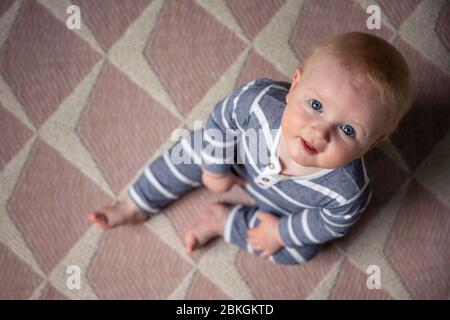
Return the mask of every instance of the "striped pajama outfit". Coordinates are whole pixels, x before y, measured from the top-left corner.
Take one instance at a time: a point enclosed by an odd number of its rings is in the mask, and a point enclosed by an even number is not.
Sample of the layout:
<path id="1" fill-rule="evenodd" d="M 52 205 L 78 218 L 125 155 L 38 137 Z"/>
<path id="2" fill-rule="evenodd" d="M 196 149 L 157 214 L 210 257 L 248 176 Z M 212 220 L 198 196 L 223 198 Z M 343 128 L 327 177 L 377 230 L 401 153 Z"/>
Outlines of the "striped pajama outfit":
<path id="1" fill-rule="evenodd" d="M 371 195 L 371 182 L 367 175 L 363 158 L 357 159 L 342 167 L 322 170 L 311 175 L 295 177 L 280 175 L 281 168 L 276 152 L 281 132 L 280 127 L 282 114 L 286 105 L 285 100 L 290 84 L 285 82 L 277 82 L 267 79 L 259 79 L 242 86 L 217 104 L 203 127 L 192 131 L 149 165 L 140 177 L 129 189 L 129 195 L 140 209 L 149 214 L 154 214 L 187 192 L 201 185 L 202 168 L 212 172 L 224 173 L 230 170 L 249 181 L 244 188 L 255 200 L 255 206 L 236 205 L 230 208 L 224 232 L 224 239 L 252 253 L 259 255 L 246 242 L 248 228 L 257 226 L 259 222 L 258 216 L 259 210 L 273 213 L 279 217 L 279 232 L 285 245 L 281 250 L 269 257 L 270 261 L 283 264 L 299 264 L 314 258 L 323 243 L 344 236 L 360 216 L 369 203 Z"/>

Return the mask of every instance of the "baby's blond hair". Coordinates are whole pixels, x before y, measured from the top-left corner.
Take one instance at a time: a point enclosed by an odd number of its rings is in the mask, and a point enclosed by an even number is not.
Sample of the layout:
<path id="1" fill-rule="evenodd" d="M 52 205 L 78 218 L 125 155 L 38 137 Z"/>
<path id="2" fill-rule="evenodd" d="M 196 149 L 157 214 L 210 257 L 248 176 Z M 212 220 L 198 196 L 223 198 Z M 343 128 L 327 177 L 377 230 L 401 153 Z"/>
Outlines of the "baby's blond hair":
<path id="1" fill-rule="evenodd" d="M 392 116 L 391 120 L 386 127 L 388 137 L 395 129 L 402 118 L 409 110 L 411 106 L 412 96 L 412 92 L 409 69 L 405 60 L 399 51 L 388 42 L 383 39 L 370 34 L 359 32 L 350 32 L 330 36 L 321 40 L 313 46 L 310 56 L 306 59 L 305 68 L 309 62 L 318 58 L 331 55 L 337 59 L 342 67 L 366 76 L 372 84 L 378 95 L 382 105 L 386 107 Z"/>

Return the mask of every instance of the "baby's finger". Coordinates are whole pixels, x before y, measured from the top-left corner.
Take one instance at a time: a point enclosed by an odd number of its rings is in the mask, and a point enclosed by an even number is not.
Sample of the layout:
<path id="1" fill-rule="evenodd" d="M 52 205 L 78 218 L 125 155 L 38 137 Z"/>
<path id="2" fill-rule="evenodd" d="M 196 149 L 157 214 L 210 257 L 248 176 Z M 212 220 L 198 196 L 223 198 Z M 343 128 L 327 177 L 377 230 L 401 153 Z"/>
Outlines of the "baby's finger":
<path id="1" fill-rule="evenodd" d="M 91 222 L 96 222 L 96 218 L 97 214 L 96 212 L 92 213 L 91 213 L 86 216 L 87 219 Z"/>
<path id="2" fill-rule="evenodd" d="M 264 250 L 261 255 L 261 257 L 266 258 L 270 256 L 271 254 L 269 251 L 265 250 Z"/>

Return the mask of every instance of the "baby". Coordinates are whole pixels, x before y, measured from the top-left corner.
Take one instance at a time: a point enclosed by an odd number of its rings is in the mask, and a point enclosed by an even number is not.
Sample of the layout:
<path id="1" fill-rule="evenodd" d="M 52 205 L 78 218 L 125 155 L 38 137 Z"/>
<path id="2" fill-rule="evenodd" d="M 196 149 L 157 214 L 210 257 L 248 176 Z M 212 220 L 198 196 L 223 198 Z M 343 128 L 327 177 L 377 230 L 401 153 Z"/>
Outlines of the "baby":
<path id="1" fill-rule="evenodd" d="M 88 219 L 105 229 L 128 223 L 142 222 L 191 190 L 202 185 L 215 192 L 226 192 L 236 184 L 242 186 L 255 200 L 255 206 L 212 203 L 202 214 L 200 221 L 184 234 L 185 249 L 189 252 L 218 236 L 252 253 L 281 264 L 300 264 L 312 259 L 318 252 L 322 244 L 345 235 L 360 217 L 371 198 L 371 182 L 367 174 L 363 156 L 379 143 L 387 139 L 410 108 L 411 100 L 411 87 L 408 67 L 401 54 L 385 40 L 365 33 L 351 32 L 328 37 L 316 44 L 303 67 L 295 70 L 291 84 L 259 78 L 239 88 L 216 105 L 203 128 L 192 131 L 154 161 L 129 189 L 128 198 L 115 206 L 102 208 L 90 214 Z M 196 133 L 201 135 L 201 144 L 194 143 Z"/>

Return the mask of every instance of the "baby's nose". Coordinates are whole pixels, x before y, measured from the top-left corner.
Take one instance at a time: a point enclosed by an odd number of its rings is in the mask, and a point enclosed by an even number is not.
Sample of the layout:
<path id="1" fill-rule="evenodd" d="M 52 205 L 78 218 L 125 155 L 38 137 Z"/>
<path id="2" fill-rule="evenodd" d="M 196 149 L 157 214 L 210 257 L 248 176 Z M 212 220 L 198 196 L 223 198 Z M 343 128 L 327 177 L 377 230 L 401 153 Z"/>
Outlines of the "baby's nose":
<path id="1" fill-rule="evenodd" d="M 330 140 L 330 128 L 325 124 L 321 124 L 319 125 L 315 125 L 313 130 L 314 136 L 313 134 L 313 139 L 315 139 L 317 144 L 325 144 L 329 142 Z"/>

